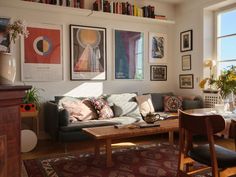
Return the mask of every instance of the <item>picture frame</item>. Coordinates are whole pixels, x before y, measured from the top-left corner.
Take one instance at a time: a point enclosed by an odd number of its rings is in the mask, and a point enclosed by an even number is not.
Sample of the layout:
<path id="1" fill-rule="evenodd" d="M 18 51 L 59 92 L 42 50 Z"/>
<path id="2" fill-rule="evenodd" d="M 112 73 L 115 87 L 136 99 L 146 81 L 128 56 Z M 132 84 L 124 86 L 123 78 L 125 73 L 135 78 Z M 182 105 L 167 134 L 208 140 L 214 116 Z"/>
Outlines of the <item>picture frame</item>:
<path id="1" fill-rule="evenodd" d="M 150 80 L 153 81 L 167 81 L 167 65 L 150 65 Z"/>
<path id="2" fill-rule="evenodd" d="M 194 87 L 194 78 L 193 74 L 180 74 L 179 77 L 179 84 L 181 89 L 193 89 Z"/>
<path id="3" fill-rule="evenodd" d="M 183 55 L 182 58 L 182 71 L 191 70 L 191 55 Z"/>
<path id="4" fill-rule="evenodd" d="M 114 55 L 115 61 L 115 79 L 130 80 L 143 80 L 144 78 L 144 32 L 134 31 L 130 31 L 114 29 L 114 51 L 115 57 Z"/>
<path id="5" fill-rule="evenodd" d="M 63 72 L 62 48 L 62 37 L 63 25 L 37 23 L 27 24 L 27 30 L 30 32 L 27 38 L 21 36 L 21 80 L 30 82 L 31 81 L 42 81 L 40 82 L 49 81 L 61 81 L 64 79 Z"/>
<path id="6" fill-rule="evenodd" d="M 167 63 L 167 35 L 165 34 L 149 32 L 149 63 Z"/>
<path id="7" fill-rule="evenodd" d="M 182 52 L 191 51 L 193 48 L 193 39 L 192 41 L 193 37 L 193 31 L 191 30 L 186 30 L 188 31 L 184 31 L 180 33 L 180 51 Z"/>
<path id="8" fill-rule="evenodd" d="M 10 37 L 8 33 L 7 32 L 7 27 L 11 20 L 11 18 L 5 17 L 0 17 L 0 52 L 5 52 L 9 53 L 11 52 L 10 41 Z"/>
<path id="9" fill-rule="evenodd" d="M 78 25 L 70 24 L 70 56 L 71 60 L 70 71 L 70 78 L 72 81 L 81 80 L 107 80 L 107 64 L 106 55 L 107 57 L 106 48 L 106 28 L 101 27 L 87 26 Z"/>

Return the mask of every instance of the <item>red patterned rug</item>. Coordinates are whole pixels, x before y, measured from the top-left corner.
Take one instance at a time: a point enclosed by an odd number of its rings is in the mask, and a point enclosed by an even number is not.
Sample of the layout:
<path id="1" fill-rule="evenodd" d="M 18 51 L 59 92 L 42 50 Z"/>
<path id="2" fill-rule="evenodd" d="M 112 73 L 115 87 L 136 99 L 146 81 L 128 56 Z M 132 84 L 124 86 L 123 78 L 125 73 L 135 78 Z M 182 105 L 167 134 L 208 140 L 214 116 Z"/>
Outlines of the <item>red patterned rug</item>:
<path id="1" fill-rule="evenodd" d="M 171 146 L 167 144 L 159 144 L 155 145 L 144 145 L 136 147 L 124 149 L 115 149 L 112 155 L 114 166 L 109 168 L 105 164 L 105 155 L 106 154 L 102 153 L 99 159 L 95 160 L 93 154 L 67 154 L 55 157 L 40 159 L 24 160 L 24 164 L 28 177 L 175 177 L 176 173 L 178 157 L 178 151 L 176 147 Z"/>

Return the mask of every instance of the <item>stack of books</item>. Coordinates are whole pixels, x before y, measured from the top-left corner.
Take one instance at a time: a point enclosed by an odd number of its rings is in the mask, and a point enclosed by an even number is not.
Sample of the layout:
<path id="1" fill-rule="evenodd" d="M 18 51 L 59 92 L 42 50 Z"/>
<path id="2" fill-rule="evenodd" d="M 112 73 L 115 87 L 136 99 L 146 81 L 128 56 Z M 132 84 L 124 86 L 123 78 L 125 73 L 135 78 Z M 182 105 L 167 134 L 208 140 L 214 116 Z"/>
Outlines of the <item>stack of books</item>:
<path id="1" fill-rule="evenodd" d="M 80 8 L 84 8 L 84 0 L 23 0 L 26 1 L 35 2 L 47 4 L 57 5 L 69 7 Z"/>

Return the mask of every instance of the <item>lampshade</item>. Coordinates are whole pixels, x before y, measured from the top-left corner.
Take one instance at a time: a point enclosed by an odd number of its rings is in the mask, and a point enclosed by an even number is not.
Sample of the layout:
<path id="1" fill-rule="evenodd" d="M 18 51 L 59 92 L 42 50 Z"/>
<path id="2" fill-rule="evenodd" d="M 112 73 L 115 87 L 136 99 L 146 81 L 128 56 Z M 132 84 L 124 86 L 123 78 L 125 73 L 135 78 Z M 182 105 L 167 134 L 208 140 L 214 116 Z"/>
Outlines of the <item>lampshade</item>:
<path id="1" fill-rule="evenodd" d="M 208 60 L 204 60 L 204 67 L 210 67 L 211 68 L 215 66 L 216 65 L 216 61 L 211 59 L 206 59 Z"/>

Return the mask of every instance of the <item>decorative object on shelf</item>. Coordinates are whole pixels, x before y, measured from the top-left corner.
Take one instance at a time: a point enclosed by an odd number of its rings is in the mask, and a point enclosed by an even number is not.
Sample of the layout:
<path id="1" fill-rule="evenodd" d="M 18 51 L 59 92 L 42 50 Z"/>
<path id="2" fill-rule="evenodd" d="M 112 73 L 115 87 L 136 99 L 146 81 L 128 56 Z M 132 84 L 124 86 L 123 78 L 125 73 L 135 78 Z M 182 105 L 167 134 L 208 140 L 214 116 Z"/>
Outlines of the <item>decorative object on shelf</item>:
<path id="1" fill-rule="evenodd" d="M 144 58 L 144 33 L 142 32 L 127 31 L 119 30 L 115 30 L 114 35 L 115 33 L 115 79 L 131 79 L 142 80 L 144 77 L 144 62 L 143 64 Z"/>
<path id="2" fill-rule="evenodd" d="M 151 65 L 150 68 L 150 80 L 153 81 L 166 81 L 167 79 L 167 66 L 165 65 Z"/>
<path id="3" fill-rule="evenodd" d="M 191 51 L 193 47 L 193 40 L 192 42 L 193 36 L 193 31 L 191 30 L 186 30 L 188 31 L 181 32 L 180 35 L 180 51 L 182 52 Z"/>
<path id="4" fill-rule="evenodd" d="M 38 24 L 30 24 L 27 28 L 30 34 L 27 38 L 21 40 L 21 80 L 24 81 L 62 81 L 63 79 L 62 51 L 62 25 Z"/>
<path id="5" fill-rule="evenodd" d="M 151 124 L 159 120 L 160 118 L 160 114 L 156 113 L 152 113 L 150 112 L 145 115 L 145 116 L 141 113 L 140 113 L 142 118 L 146 123 Z"/>
<path id="6" fill-rule="evenodd" d="M 16 41 L 20 36 L 28 37 L 28 31 L 27 31 L 25 22 L 21 20 L 16 20 L 11 23 L 9 18 L 0 18 L 0 43 L 1 41 L 0 48 L 0 85 L 9 85 L 13 84 L 15 80 L 16 70 L 16 64 L 15 57 L 10 53 L 10 46 L 13 41 L 14 45 Z"/>
<path id="7" fill-rule="evenodd" d="M 156 33 L 149 32 L 149 62 L 152 63 L 166 63 L 167 61 L 167 36 L 166 34 Z"/>
<path id="8" fill-rule="evenodd" d="M 194 78 L 193 74 L 180 74 L 179 76 L 179 80 L 180 88 L 183 89 L 193 89 L 194 87 Z"/>
<path id="9" fill-rule="evenodd" d="M 106 68 L 107 64 L 106 57 L 106 28 L 86 26 L 74 25 L 70 25 L 70 41 L 71 63 L 71 80 L 106 80 Z"/>
<path id="10" fill-rule="evenodd" d="M 191 55 L 183 55 L 182 58 L 182 71 L 191 70 Z"/>

